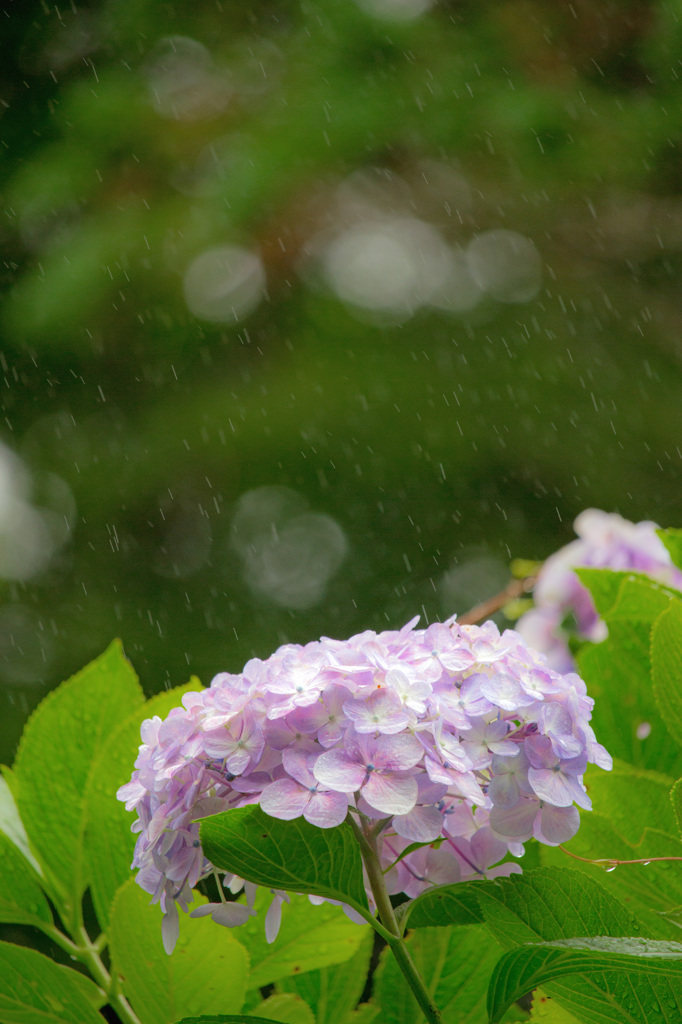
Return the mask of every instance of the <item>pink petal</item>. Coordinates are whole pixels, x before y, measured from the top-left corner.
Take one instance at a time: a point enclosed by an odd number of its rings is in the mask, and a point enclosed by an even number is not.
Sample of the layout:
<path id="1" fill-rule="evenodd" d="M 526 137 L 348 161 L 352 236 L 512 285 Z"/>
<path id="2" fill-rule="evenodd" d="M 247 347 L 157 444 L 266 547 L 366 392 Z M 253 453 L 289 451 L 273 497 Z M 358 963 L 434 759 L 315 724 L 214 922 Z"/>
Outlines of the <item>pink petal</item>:
<path id="1" fill-rule="evenodd" d="M 239 926 L 245 923 L 249 917 L 256 915 L 256 911 L 249 907 L 242 904 L 241 903 L 229 903 L 221 904 L 213 911 L 212 916 L 213 921 L 223 926 L 231 928 Z"/>
<path id="2" fill-rule="evenodd" d="M 474 834 L 470 841 L 474 862 L 484 870 L 503 859 L 507 852 L 507 844 L 497 837 L 489 827 L 483 827 Z"/>
<path id="3" fill-rule="evenodd" d="M 534 834 L 539 841 L 549 845 L 557 845 L 567 842 L 577 833 L 580 822 L 579 812 L 576 807 L 555 807 L 545 804 L 536 819 Z"/>
<path id="4" fill-rule="evenodd" d="M 558 807 L 569 807 L 574 801 L 587 809 L 591 809 L 591 802 L 574 776 L 565 775 L 561 772 L 554 772 L 550 770 L 530 768 L 528 774 L 529 781 L 535 793 L 540 799 Z"/>
<path id="5" fill-rule="evenodd" d="M 520 838 L 530 838 L 533 834 L 534 823 L 539 807 L 539 802 L 534 799 L 522 799 L 512 808 L 493 807 L 490 813 L 490 825 L 494 831 L 505 837 Z"/>
<path id="6" fill-rule="evenodd" d="M 296 747 L 291 747 L 284 750 L 282 758 L 284 767 L 288 775 L 304 786 L 309 789 L 315 786 L 315 779 L 308 765 L 308 752 Z"/>
<path id="7" fill-rule="evenodd" d="M 394 775 L 384 775 L 379 772 L 372 772 L 362 791 L 366 802 L 375 809 L 384 813 L 401 815 L 408 814 L 415 805 L 418 793 L 418 786 L 415 778 L 411 776 L 401 778 Z"/>
<path id="8" fill-rule="evenodd" d="M 398 696 L 390 690 L 377 690 L 364 701 L 354 699 L 346 701 L 343 706 L 345 716 L 354 723 L 355 728 L 358 733 L 373 733 L 377 731 L 387 734 L 397 734 L 409 724 L 409 717 L 404 709 Z"/>
<path id="9" fill-rule="evenodd" d="M 330 750 L 320 755 L 315 764 L 313 772 L 316 779 L 327 788 L 344 793 L 353 793 L 361 787 L 366 775 L 365 767 L 354 760 L 342 751 L 336 750 Z"/>
<path id="10" fill-rule="evenodd" d="M 520 796 L 520 788 L 514 773 L 505 773 L 493 777 L 490 783 L 488 791 L 490 797 L 494 804 L 499 807 L 513 807 L 517 802 Z"/>
<path id="11" fill-rule="evenodd" d="M 300 816 L 310 801 L 310 792 L 291 779 L 282 779 L 272 783 L 263 790 L 259 802 L 263 811 L 271 816 L 284 820 L 291 820 Z"/>
<path id="12" fill-rule="evenodd" d="M 312 824 L 322 828 L 328 828 L 340 825 L 346 818 L 348 807 L 348 797 L 343 793 L 335 792 L 313 793 L 303 814 L 306 820 Z"/>
<path id="13" fill-rule="evenodd" d="M 394 736 L 379 736 L 374 743 L 374 764 L 378 767 L 394 770 L 404 770 L 414 767 L 422 758 L 424 751 L 416 737 L 410 734 L 402 734 Z"/>
<path id="14" fill-rule="evenodd" d="M 162 923 L 162 938 L 164 949 L 167 955 L 172 955 L 179 936 L 179 918 L 177 906 L 174 900 L 168 900 L 166 912 L 164 915 Z"/>
<path id="15" fill-rule="evenodd" d="M 409 813 L 394 817 L 392 825 L 398 835 L 413 842 L 432 842 L 440 836 L 443 825 L 443 815 L 433 806 L 416 806 Z"/>

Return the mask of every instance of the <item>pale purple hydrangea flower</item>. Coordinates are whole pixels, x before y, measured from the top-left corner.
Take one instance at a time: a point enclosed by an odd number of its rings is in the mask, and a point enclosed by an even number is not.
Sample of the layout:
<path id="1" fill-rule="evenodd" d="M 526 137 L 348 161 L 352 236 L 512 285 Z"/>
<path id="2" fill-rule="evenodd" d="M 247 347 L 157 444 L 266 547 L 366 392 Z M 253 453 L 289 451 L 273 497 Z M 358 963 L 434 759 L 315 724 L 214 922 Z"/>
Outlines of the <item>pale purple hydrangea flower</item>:
<path id="1" fill-rule="evenodd" d="M 416 630 L 416 619 L 399 631 L 365 632 L 342 642 L 327 638 L 302 646 L 287 644 L 266 660 L 252 659 L 241 675 L 219 674 L 205 691 L 187 694 L 165 720 L 152 719 L 142 724 L 142 742 L 131 781 L 117 793 L 138 816 L 132 830 L 139 832 L 133 866 L 139 869 L 137 881 L 164 910 L 163 936 L 166 949 L 171 949 L 178 935 L 178 905 L 185 911 L 197 881 L 216 871 L 201 851 L 197 818 L 256 802 L 270 815 L 287 821 L 300 816 L 322 829 L 339 825 L 349 813 L 385 823 L 377 842 L 390 892 L 415 896 L 433 885 L 504 875 L 520 870 L 506 855 L 520 856 L 528 838 L 554 845 L 570 840 L 579 826 L 578 807 L 591 807 L 582 779 L 588 761 L 610 769 L 611 757 L 598 743 L 589 723 L 593 704 L 580 677 L 558 673 L 512 629 L 501 634 L 493 623 L 465 627 L 452 620 Z M 253 916 L 253 887 L 247 884 L 247 904 L 207 903 L 193 913 L 232 928 Z M 268 941 L 276 935 L 285 894 L 276 891 L 266 919 Z M 243 880 L 227 875 L 231 891 L 238 892 Z M 426 845 L 403 855 L 413 842 Z"/>
<path id="2" fill-rule="evenodd" d="M 631 571 L 644 574 L 666 585 L 682 590 L 682 572 L 674 566 L 669 553 L 656 533 L 657 525 L 649 520 L 634 524 L 615 513 L 608 513 L 595 509 L 586 509 L 575 519 L 574 528 L 578 538 L 549 557 L 540 569 L 534 589 L 534 607 L 518 620 L 516 628 L 530 646 L 545 654 L 551 667 L 564 674 L 576 668 L 569 649 L 563 623 L 569 616 L 574 618 L 576 633 L 582 639 L 600 643 L 607 635 L 607 627 L 598 615 L 588 589 L 583 586 L 574 570 L 580 568 L 604 568 L 616 571 Z"/>

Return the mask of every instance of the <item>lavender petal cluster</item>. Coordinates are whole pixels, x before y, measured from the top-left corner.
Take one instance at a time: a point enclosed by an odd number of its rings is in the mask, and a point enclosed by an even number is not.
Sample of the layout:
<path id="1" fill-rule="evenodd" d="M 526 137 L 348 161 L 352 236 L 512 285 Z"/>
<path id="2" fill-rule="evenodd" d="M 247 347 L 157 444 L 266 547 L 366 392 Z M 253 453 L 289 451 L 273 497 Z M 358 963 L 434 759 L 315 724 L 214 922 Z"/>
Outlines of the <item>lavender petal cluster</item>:
<path id="1" fill-rule="evenodd" d="M 608 633 L 606 625 L 599 617 L 589 592 L 575 573 L 576 568 L 604 568 L 616 571 L 632 571 L 644 574 L 664 584 L 682 589 L 682 572 L 675 567 L 665 546 L 656 533 L 657 525 L 649 520 L 634 524 L 617 514 L 587 508 L 575 519 L 574 528 L 578 539 L 561 548 L 544 562 L 534 587 L 534 607 L 518 620 L 516 627 L 527 643 L 546 655 L 549 664 L 559 672 L 569 672 L 575 669 L 563 624 L 569 617 L 574 620 L 576 633 L 582 639 L 600 643 Z"/>
<path id="2" fill-rule="evenodd" d="M 579 675 L 558 673 L 512 629 L 501 634 L 494 623 L 462 626 L 454 619 L 417 630 L 417 618 L 398 631 L 360 633 L 344 641 L 329 639 L 282 646 L 267 660 L 252 659 L 238 676 L 221 672 L 204 691 L 188 693 L 164 721 L 157 717 L 146 721 L 132 779 L 118 791 L 118 798 L 138 814 L 132 830 L 139 833 L 132 867 L 138 868 L 137 881 L 163 909 L 167 949 L 177 935 L 178 906 L 186 910 L 196 883 L 214 870 L 201 849 L 198 818 L 256 802 L 268 815 L 285 820 L 301 817 L 321 829 L 340 825 L 349 812 L 364 820 L 385 820 L 380 837 L 380 854 L 389 891 L 414 897 L 434 885 L 510 874 L 522 869 L 506 855 L 520 856 L 530 837 L 552 846 L 569 840 L 579 828 L 579 808 L 591 809 L 583 778 L 588 761 L 610 770 L 612 760 L 589 726 L 593 704 Z M 253 912 L 253 892 L 246 905 L 212 905 L 199 911 L 228 926 L 244 922 Z M 278 914 L 284 894 L 278 892 L 271 916 Z M 232 890 L 241 880 L 229 877 Z"/>

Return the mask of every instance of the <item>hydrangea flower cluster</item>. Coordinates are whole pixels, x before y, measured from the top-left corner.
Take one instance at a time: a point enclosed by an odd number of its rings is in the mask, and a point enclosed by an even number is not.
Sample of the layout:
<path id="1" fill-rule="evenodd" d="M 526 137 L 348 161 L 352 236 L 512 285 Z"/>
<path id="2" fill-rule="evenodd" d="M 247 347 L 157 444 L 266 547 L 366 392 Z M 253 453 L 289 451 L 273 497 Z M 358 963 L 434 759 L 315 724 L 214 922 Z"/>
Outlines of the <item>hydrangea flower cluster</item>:
<path id="1" fill-rule="evenodd" d="M 612 761 L 589 725 L 593 703 L 580 676 L 558 674 L 511 629 L 501 634 L 492 621 L 480 626 L 459 625 L 454 619 L 416 630 L 417 618 L 398 631 L 364 632 L 344 642 L 326 638 L 303 646 L 287 643 L 266 660 L 252 659 L 240 675 L 219 674 L 205 691 L 186 694 L 163 722 L 158 716 L 145 722 L 133 777 L 117 794 L 139 816 L 132 829 L 140 833 L 132 866 L 139 868 L 137 882 L 162 905 L 167 949 L 177 934 L 177 904 L 186 910 L 194 884 L 214 870 L 201 849 L 197 818 L 255 802 L 269 815 L 285 820 L 300 817 L 323 829 L 338 826 L 351 813 L 386 822 L 380 837 L 380 853 L 389 892 L 416 896 L 430 886 L 521 871 L 513 861 L 500 864 L 509 852 L 519 857 L 529 837 L 553 846 L 569 840 L 579 828 L 578 807 L 591 808 L 582 778 L 589 760 L 609 770 Z M 253 892 L 247 892 L 248 904 L 209 905 L 197 911 L 232 927 L 252 914 Z M 278 894 L 270 917 L 276 918 L 284 894 Z M 411 844 L 427 844 L 400 857 Z M 241 880 L 228 876 L 233 892 Z"/>
<path id="2" fill-rule="evenodd" d="M 664 584 L 682 589 L 682 572 L 675 567 L 666 548 L 656 533 L 657 525 L 649 520 L 635 524 L 614 513 L 608 513 L 595 509 L 586 509 L 575 519 L 574 527 L 578 539 L 561 548 L 547 559 L 540 570 L 534 590 L 534 607 L 518 620 L 516 627 L 528 644 L 545 654 L 551 667 L 560 672 L 571 672 L 575 667 L 562 625 L 570 615 L 574 618 L 576 631 L 582 639 L 600 643 L 608 633 L 606 625 L 599 617 L 587 588 L 582 585 L 574 570 L 578 568 L 605 568 L 615 571 L 633 571 L 644 574 Z"/>

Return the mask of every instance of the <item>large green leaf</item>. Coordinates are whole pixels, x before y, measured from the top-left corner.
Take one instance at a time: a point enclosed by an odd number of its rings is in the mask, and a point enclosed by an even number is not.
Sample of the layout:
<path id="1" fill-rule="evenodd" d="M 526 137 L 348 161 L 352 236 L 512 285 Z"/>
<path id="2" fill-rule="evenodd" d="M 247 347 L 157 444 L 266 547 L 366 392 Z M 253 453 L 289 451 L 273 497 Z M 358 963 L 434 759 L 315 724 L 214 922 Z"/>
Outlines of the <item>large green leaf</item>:
<path id="1" fill-rule="evenodd" d="M 420 928 L 409 935 L 406 941 L 410 954 L 436 1005 L 440 1009 L 444 1024 L 487 1024 L 485 990 L 500 951 L 482 925 L 457 927 Z M 374 996 L 381 1008 L 380 1024 L 423 1024 L 423 1015 L 394 957 L 387 947 L 382 955 L 380 966 L 375 977 Z"/>
<path id="2" fill-rule="evenodd" d="M 171 957 L 164 952 L 161 936 L 161 913 L 158 905 L 150 906 L 148 894 L 144 893 L 132 878 L 119 889 L 112 908 L 110 931 L 110 947 L 113 971 L 123 979 L 123 991 L 145 1024 L 170 1024 L 186 1013 L 218 1013 L 226 1008 L 241 1009 L 248 981 L 249 965 L 247 952 L 230 931 L 203 919 L 194 919 L 180 913 L 180 937 Z M 206 902 L 199 896 L 198 903 Z"/>
<path id="3" fill-rule="evenodd" d="M 263 1016 L 267 1013 L 267 1019 L 271 1019 L 282 1024 L 316 1024 L 315 1017 L 311 1009 L 300 996 L 292 993 L 276 993 L 266 999 L 255 1008 L 257 1015 Z"/>
<path id="4" fill-rule="evenodd" d="M 87 882 L 83 850 L 85 815 L 85 790 L 91 765 L 108 736 L 143 698 L 136 676 L 123 654 L 120 643 L 115 640 L 103 654 L 46 697 L 29 719 L 20 743 L 15 765 L 18 808 L 33 848 L 49 871 L 55 889 L 61 897 L 62 911 L 69 915 L 80 898 Z"/>
<path id="5" fill-rule="evenodd" d="M 631 912 L 621 905 L 595 880 L 571 868 L 541 867 L 525 873 L 489 882 L 479 882 L 477 892 L 486 925 L 504 948 L 526 942 L 551 941 L 578 936 L 605 935 L 616 937 L 628 937 L 641 931 L 641 924 Z"/>
<path id="6" fill-rule="evenodd" d="M 349 920 L 340 907 L 327 903 L 314 907 L 305 896 L 291 895 L 291 902 L 283 904 L 280 930 L 275 942 L 267 943 L 263 919 L 273 897 L 267 889 L 259 889 L 254 906 L 258 912 L 234 933 L 249 952 L 251 967 L 249 987 L 260 987 L 290 976 L 344 962 L 353 957 L 370 931 L 369 926 L 361 926 Z"/>
<path id="7" fill-rule="evenodd" d="M 69 980 L 68 984 L 74 984 L 80 988 L 81 993 L 95 1009 L 99 1009 L 108 1003 L 108 997 L 106 992 L 91 980 L 89 976 L 68 966 L 60 964 L 59 967 L 67 976 Z"/>
<path id="8" fill-rule="evenodd" d="M 18 923 L 32 925 L 39 927 L 53 924 L 52 914 L 39 883 L 39 879 L 33 868 L 14 844 L 4 834 L 0 833 L 0 923 Z"/>
<path id="9" fill-rule="evenodd" d="M 176 1024 L 279 1024 L 281 1023 L 270 1018 L 266 1018 L 240 1014 L 217 1015 L 209 1014 L 211 1015 L 187 1016 L 176 1022 Z"/>
<path id="10" fill-rule="evenodd" d="M 130 779 L 140 743 L 140 727 L 143 721 L 156 715 L 164 719 L 172 708 L 178 706 L 184 693 L 201 689 L 200 681 L 193 679 L 189 684 L 159 694 L 135 709 L 112 733 L 104 743 L 91 768 L 85 794 L 86 836 L 86 854 L 89 871 L 91 894 L 100 925 L 104 929 L 108 926 L 111 902 L 117 890 L 129 877 L 136 837 L 130 830 L 136 815 L 126 811 L 124 805 L 116 799 L 116 790 Z"/>
<path id="11" fill-rule="evenodd" d="M 682 600 L 674 600 L 659 617 L 654 625 L 651 640 L 651 658 L 654 690 L 663 720 L 678 746 L 682 746 Z"/>
<path id="12" fill-rule="evenodd" d="M 682 1016 L 682 944 L 643 939 L 595 937 L 582 939 L 578 938 L 534 945 L 528 944 L 517 947 L 505 954 L 495 966 L 488 990 L 488 1008 L 491 1024 L 498 1024 L 507 1008 L 515 1001 L 538 986 L 562 977 L 579 975 L 598 990 L 609 991 L 608 972 L 626 976 L 621 1002 L 614 998 L 607 1018 L 602 999 L 597 999 L 597 1007 L 586 1001 L 581 1016 L 586 1022 L 610 1020 L 615 1024 L 634 1019 L 642 1024 L 671 1024 Z"/>
<path id="13" fill-rule="evenodd" d="M 368 905 L 363 883 L 360 849 L 349 824 L 345 822 L 334 828 L 318 828 L 301 817 L 288 822 L 266 815 L 258 805 L 249 805 L 206 818 L 201 825 L 201 841 L 207 857 L 216 867 L 233 872 L 259 885 L 335 899 L 368 912 Z"/>
<path id="14" fill-rule="evenodd" d="M 656 531 L 669 553 L 673 564 L 678 568 L 682 569 L 682 529 L 672 528 L 667 529 L 660 529 Z"/>
<path id="15" fill-rule="evenodd" d="M 575 572 L 581 582 L 589 591 L 596 609 L 601 617 L 605 616 L 616 602 L 622 584 L 629 574 L 625 572 L 616 572 L 606 569 L 584 568 L 577 568 Z"/>
<path id="16" fill-rule="evenodd" d="M 403 928 L 443 926 L 454 924 L 464 925 L 479 923 L 483 920 L 475 890 L 476 883 L 465 884 L 459 883 L 452 885 L 437 886 L 427 890 L 416 898 L 400 906 L 397 911 L 398 920 Z"/>
<path id="17" fill-rule="evenodd" d="M 680 603 L 675 591 L 645 577 L 633 573 L 599 576 L 602 569 L 596 576 L 587 574 L 586 579 L 603 587 L 609 578 L 612 585 L 620 578 L 617 594 L 604 616 L 609 632 L 607 639 L 599 645 L 587 645 L 578 653 L 578 664 L 590 692 L 596 701 L 593 723 L 599 739 L 612 754 L 638 766 L 666 771 L 676 775 L 682 773 L 682 760 L 675 734 L 671 737 L 666 730 L 668 714 L 654 695 L 651 684 L 652 666 L 651 631 L 660 616 L 673 605 Z M 640 740 L 639 729 L 646 723 L 649 734 Z M 611 591 L 608 602 L 614 597 Z"/>
<path id="18" fill-rule="evenodd" d="M 676 939 L 681 933 L 673 922 L 676 909 L 682 905 L 682 875 L 679 864 L 669 861 L 622 865 L 607 873 L 599 866 L 566 858 L 559 850 L 547 848 L 543 853 L 543 863 L 564 869 L 567 864 L 597 881 L 617 899 L 635 913 L 652 937 L 663 939 Z M 604 815 L 594 813 L 586 818 L 578 836 L 566 847 L 579 856 L 590 858 L 606 853 L 608 857 L 625 861 L 647 857 L 674 857 L 682 855 L 682 843 L 666 834 L 652 829 L 644 829 L 641 842 L 637 847 L 627 843 Z"/>
<path id="19" fill-rule="evenodd" d="M 677 837 L 676 823 L 670 799 L 670 789 L 674 780 L 668 775 L 657 771 L 639 769 L 620 761 L 614 761 L 613 770 L 607 773 L 598 769 L 591 769 L 587 782 L 594 809 L 599 813 L 606 815 L 625 839 L 635 844 L 639 842 L 645 828 L 651 826 Z M 581 830 L 589 820 L 590 814 L 581 816 Z M 608 852 L 594 856 L 609 856 Z"/>
<path id="20" fill-rule="evenodd" d="M 281 979 L 277 986 L 279 991 L 296 993 L 309 1005 L 315 1014 L 317 1024 L 343 1024 L 357 1005 L 366 984 L 373 944 L 374 934 L 369 927 L 359 947 L 352 957 L 343 963 L 304 973 L 295 973 Z"/>
<path id="21" fill-rule="evenodd" d="M 39 863 L 31 851 L 27 835 L 8 781 L 13 778 L 13 774 L 9 768 L 3 767 L 3 774 L 0 778 L 0 830 L 17 848 L 29 862 L 37 873 L 41 875 L 42 871 Z"/>
<path id="22" fill-rule="evenodd" d="M 669 796 L 671 779 L 658 773 L 638 770 L 618 762 L 611 773 L 592 772 L 588 784 L 595 811 L 581 816 L 581 827 L 574 839 L 563 845 L 574 855 L 590 859 L 634 860 L 647 857 L 682 856 L 682 846 Z M 596 865 L 568 859 L 561 849 L 542 846 L 542 863 L 563 868 L 570 865 L 596 879 L 639 917 L 654 937 L 663 939 L 679 937 L 679 931 L 664 915 L 682 903 L 682 873 L 674 862 L 625 865 L 607 873 Z M 647 827 L 649 822 L 657 822 L 657 829 Z"/>
<path id="23" fill-rule="evenodd" d="M 537 989 L 534 994 L 532 1003 L 530 1020 L 531 1024 L 580 1024 L 577 1018 L 548 995 L 541 989 Z"/>
<path id="24" fill-rule="evenodd" d="M 624 619 L 652 623 L 660 613 L 677 594 L 675 590 L 642 574 L 622 571 L 616 572 L 606 569 L 580 568 L 575 571 L 581 581 L 589 590 L 597 610 L 606 621 L 613 619 Z"/>
<path id="25" fill-rule="evenodd" d="M 682 758 L 678 746 L 665 727 L 651 684 L 650 637 L 651 627 L 648 621 L 616 619 L 608 622 L 609 635 L 601 644 L 583 646 L 577 656 L 579 670 L 595 702 L 592 723 L 598 739 L 612 755 L 638 767 L 666 772 L 674 776 L 682 773 Z M 644 740 L 639 738 L 638 729 L 645 722 L 651 730 Z"/>
<path id="26" fill-rule="evenodd" d="M 618 620 L 645 622 L 651 625 L 662 611 L 676 598 L 677 592 L 660 583 L 640 574 L 627 573 L 621 583 L 615 603 L 604 616 L 607 623 Z"/>
<path id="27" fill-rule="evenodd" d="M 381 1014 L 381 1010 L 379 1006 L 373 1002 L 360 1004 L 350 1015 L 346 1020 L 348 1024 L 373 1024 Z"/>
<path id="28" fill-rule="evenodd" d="M 220 1014 L 216 1015 L 210 1014 L 209 1015 L 187 1016 L 176 1022 L 176 1024 L 279 1024 L 281 1023 L 270 1018 L 265 1018 L 258 1016 L 239 1014 Z"/>
<path id="29" fill-rule="evenodd" d="M 97 991 L 96 985 L 80 976 L 72 977 L 76 973 L 63 968 L 47 957 L 27 947 L 0 942 L 0 1020 L 5 1024 L 102 1024 L 102 1018 L 93 1005 Z M 93 992 L 91 999 L 84 993 L 88 983 Z"/>
<path id="30" fill-rule="evenodd" d="M 556 940 L 602 936 L 617 938 L 643 938 L 645 930 L 640 921 L 595 880 L 574 869 L 541 868 L 511 878 L 479 883 L 479 898 L 488 929 L 506 950 L 525 943 L 552 942 Z M 642 1019 L 625 1015 L 620 1018 L 611 1016 L 611 1006 L 627 1007 L 632 1000 L 631 990 L 626 973 L 608 971 L 591 978 L 577 976 L 550 983 L 549 992 L 581 1020 L 603 1024 L 616 1020 L 620 1024 L 631 1024 Z M 590 1018 L 585 1017 L 585 1005 L 590 1006 Z M 659 989 L 658 982 L 650 991 Z"/>

